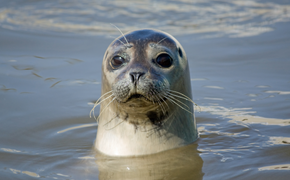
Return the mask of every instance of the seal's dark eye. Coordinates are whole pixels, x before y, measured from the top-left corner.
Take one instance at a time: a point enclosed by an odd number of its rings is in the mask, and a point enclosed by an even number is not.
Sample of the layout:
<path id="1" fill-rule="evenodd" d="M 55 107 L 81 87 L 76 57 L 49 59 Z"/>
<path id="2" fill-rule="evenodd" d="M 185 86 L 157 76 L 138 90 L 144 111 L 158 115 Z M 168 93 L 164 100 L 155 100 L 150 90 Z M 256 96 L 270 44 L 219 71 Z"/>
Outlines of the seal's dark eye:
<path id="1" fill-rule="evenodd" d="M 171 57 L 167 54 L 163 54 L 159 55 L 156 59 L 156 61 L 161 67 L 166 68 L 167 68 L 171 66 L 173 61 Z"/>
<path id="2" fill-rule="evenodd" d="M 114 56 L 112 60 L 111 61 L 111 65 L 114 69 L 118 68 L 122 65 L 123 65 L 124 62 L 125 64 L 125 60 L 120 56 Z"/>

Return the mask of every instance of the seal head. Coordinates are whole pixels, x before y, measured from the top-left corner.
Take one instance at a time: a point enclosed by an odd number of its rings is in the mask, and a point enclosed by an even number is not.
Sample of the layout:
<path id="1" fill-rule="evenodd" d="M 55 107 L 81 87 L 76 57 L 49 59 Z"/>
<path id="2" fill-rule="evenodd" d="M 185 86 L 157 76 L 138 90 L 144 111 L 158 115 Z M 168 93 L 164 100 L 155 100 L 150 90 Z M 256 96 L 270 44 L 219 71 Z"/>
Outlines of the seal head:
<path id="1" fill-rule="evenodd" d="M 175 38 L 164 32 L 151 29 L 144 29 L 127 33 L 114 40 L 108 48 L 104 56 L 102 69 L 103 73 L 102 82 L 102 99 L 97 138 L 96 141 L 96 148 L 100 151 L 109 155 L 126 156 L 150 154 L 181 146 L 193 142 L 197 137 L 195 122 L 193 112 L 193 107 L 190 101 L 191 97 L 191 89 L 187 59 L 183 48 Z"/>

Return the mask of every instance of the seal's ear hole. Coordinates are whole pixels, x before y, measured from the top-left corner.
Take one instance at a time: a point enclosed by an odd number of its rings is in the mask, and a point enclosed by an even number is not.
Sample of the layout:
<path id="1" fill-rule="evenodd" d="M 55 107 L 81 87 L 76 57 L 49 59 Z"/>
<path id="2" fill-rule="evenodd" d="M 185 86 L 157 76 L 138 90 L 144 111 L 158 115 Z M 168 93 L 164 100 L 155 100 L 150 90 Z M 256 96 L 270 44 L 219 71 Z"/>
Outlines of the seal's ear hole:
<path id="1" fill-rule="evenodd" d="M 181 48 L 178 48 L 178 51 L 181 58 L 183 57 L 183 54 Z"/>

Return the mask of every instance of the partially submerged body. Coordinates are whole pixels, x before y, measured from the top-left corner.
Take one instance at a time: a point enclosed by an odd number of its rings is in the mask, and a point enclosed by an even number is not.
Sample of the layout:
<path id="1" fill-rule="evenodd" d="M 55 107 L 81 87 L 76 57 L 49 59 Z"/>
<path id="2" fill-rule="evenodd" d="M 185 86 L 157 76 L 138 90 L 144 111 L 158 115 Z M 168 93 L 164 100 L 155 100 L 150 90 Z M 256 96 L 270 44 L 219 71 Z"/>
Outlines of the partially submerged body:
<path id="1" fill-rule="evenodd" d="M 134 156 L 151 154 L 183 146 L 194 142 L 198 137 L 194 115 L 193 103 L 191 99 L 191 88 L 189 71 L 187 57 L 182 47 L 176 39 L 170 35 L 161 31 L 149 29 L 130 32 L 114 40 L 108 48 L 104 56 L 102 68 L 103 73 L 102 82 L 102 96 L 100 99 L 101 106 L 99 118 L 99 122 L 95 148 L 105 154 L 113 156 Z"/>

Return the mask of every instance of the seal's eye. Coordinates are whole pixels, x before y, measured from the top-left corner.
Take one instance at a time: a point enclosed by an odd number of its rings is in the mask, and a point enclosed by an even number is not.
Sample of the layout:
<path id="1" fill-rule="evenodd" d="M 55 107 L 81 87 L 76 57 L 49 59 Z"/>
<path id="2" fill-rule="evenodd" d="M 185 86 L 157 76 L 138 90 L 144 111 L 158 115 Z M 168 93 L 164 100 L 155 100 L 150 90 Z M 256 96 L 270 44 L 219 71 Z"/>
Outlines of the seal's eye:
<path id="1" fill-rule="evenodd" d="M 173 61 L 171 57 L 167 54 L 163 54 L 159 55 L 156 59 L 156 61 L 161 67 L 166 68 L 167 68 L 171 66 Z"/>
<path id="2" fill-rule="evenodd" d="M 114 67 L 114 69 L 118 68 L 125 63 L 125 60 L 120 56 L 114 56 L 112 60 L 111 61 L 111 65 L 113 69 Z"/>

